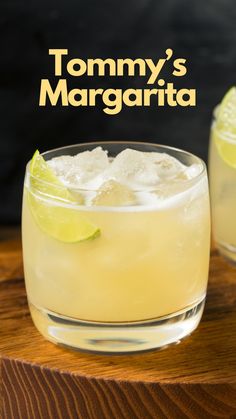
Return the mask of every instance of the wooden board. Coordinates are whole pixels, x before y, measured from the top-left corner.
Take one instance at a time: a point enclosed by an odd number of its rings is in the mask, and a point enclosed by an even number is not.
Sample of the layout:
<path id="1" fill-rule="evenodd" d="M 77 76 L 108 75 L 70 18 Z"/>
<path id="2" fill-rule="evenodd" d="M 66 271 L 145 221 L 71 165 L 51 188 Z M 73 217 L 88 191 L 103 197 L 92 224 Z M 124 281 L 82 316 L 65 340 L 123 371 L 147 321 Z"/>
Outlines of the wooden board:
<path id="1" fill-rule="evenodd" d="M 207 302 L 202 322 L 196 331 L 180 344 L 161 351 L 155 351 L 141 354 L 121 356 L 95 355 L 66 350 L 46 341 L 37 331 L 33 325 L 29 314 L 23 278 L 22 259 L 19 231 L 14 229 L 0 229 L 0 304 L 1 406 L 3 419 L 56 419 L 79 418 L 84 419 L 123 418 L 127 419 L 170 418 L 194 418 L 198 419 L 221 418 L 236 418 L 236 268 L 227 263 L 213 248 L 211 258 L 210 275 Z"/>

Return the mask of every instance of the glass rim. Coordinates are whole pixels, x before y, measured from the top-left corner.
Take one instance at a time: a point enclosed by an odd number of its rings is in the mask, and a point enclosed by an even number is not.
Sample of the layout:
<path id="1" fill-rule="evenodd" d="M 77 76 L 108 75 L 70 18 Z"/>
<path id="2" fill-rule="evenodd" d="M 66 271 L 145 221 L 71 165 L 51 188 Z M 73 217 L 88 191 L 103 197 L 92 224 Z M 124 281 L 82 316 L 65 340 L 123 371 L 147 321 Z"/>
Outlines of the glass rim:
<path id="1" fill-rule="evenodd" d="M 114 145 L 123 145 L 127 144 L 127 148 L 130 145 L 138 145 L 143 147 L 148 146 L 152 147 L 159 149 L 165 149 L 168 154 L 168 150 L 179 153 L 194 160 L 193 163 L 197 163 L 201 165 L 201 171 L 197 175 L 190 179 L 182 179 L 180 183 L 186 186 L 186 191 L 188 188 L 188 184 L 190 188 L 194 184 L 195 184 L 204 176 L 207 171 L 205 162 L 199 157 L 192 153 L 179 148 L 166 145 L 149 142 L 127 140 L 115 141 L 116 140 L 110 141 L 97 141 L 78 143 L 52 149 L 51 149 L 39 154 L 43 156 L 43 157 L 52 153 L 78 147 L 78 149 L 88 146 L 89 147 L 94 146 L 94 147 Z M 65 187 L 73 191 L 93 192 L 97 192 L 97 189 L 93 188 L 84 187 L 73 185 L 56 185 L 53 183 L 32 175 L 29 170 L 29 166 L 31 161 L 31 158 L 26 165 L 26 173 L 30 178 L 34 179 L 42 184 L 49 185 L 55 187 L 59 190 Z M 147 188 L 143 187 L 138 189 L 131 189 L 135 192 L 147 192 Z M 158 188 L 158 184 L 151 189 L 148 189 L 149 192 L 154 191 Z M 176 194 L 172 194 L 174 195 L 178 194 L 178 191 Z"/>

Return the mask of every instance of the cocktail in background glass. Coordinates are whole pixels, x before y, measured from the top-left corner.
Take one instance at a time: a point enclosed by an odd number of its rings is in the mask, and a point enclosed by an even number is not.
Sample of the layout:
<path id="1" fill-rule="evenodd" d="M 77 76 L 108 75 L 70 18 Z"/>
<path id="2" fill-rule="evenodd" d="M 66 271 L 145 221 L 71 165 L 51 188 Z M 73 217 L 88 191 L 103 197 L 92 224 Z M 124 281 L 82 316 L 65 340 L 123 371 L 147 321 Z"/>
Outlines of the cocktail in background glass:
<path id="1" fill-rule="evenodd" d="M 236 88 L 232 88 L 226 95 L 222 102 L 216 109 L 214 113 L 214 117 L 211 129 L 210 147 L 209 154 L 210 186 L 212 214 L 212 222 L 214 238 L 217 246 L 222 254 L 232 261 L 236 262 Z"/>
<path id="2" fill-rule="evenodd" d="M 180 340 L 196 328 L 202 316 L 207 286 L 209 257 L 210 227 L 208 185 L 205 165 L 200 159 L 186 152 L 168 147 L 145 143 L 125 142 L 106 142 L 71 146 L 50 151 L 42 155 L 36 154 L 26 170 L 23 210 L 23 244 L 25 277 L 29 304 L 32 317 L 37 329 L 48 339 L 59 344 L 91 351 L 121 353 L 159 348 Z M 83 180 L 84 171 L 91 173 L 95 168 L 99 172 L 94 182 Z M 75 161 L 70 159 L 78 153 L 79 173 L 71 167 Z M 109 159 L 105 162 L 106 158 L 99 147 L 108 151 Z M 100 169 L 104 178 L 101 183 Z M 78 181 L 76 186 L 72 180 Z"/>

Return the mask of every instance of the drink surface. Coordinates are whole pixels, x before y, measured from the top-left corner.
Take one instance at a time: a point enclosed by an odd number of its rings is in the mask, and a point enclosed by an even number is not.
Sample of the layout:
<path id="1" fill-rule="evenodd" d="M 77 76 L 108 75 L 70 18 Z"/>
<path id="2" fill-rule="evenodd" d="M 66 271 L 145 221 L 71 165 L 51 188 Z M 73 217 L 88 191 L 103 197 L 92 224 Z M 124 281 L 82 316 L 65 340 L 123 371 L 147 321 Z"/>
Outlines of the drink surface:
<path id="1" fill-rule="evenodd" d="M 151 319 L 172 314 L 198 302 L 205 297 L 208 273 L 210 229 L 208 191 L 206 175 L 201 175 L 202 168 L 201 164 L 194 164 L 188 167 L 172 157 L 162 153 L 141 153 L 134 150 L 125 150 L 112 161 L 102 149 L 98 148 L 86 156 L 61 156 L 48 162 L 49 166 L 60 180 L 78 200 L 79 204 L 59 201 L 33 190 L 28 174 L 26 177 L 23 210 L 23 241 L 25 276 L 28 296 L 31 304 L 39 308 L 68 317 L 88 321 L 115 322 L 138 321 Z M 31 193 L 45 206 L 50 209 L 48 214 L 53 214 L 51 208 L 60 207 L 67 209 L 74 208 L 80 214 L 85 215 L 90 224 L 99 227 L 99 234 L 89 239 L 76 242 L 64 242 L 51 236 L 35 217 L 29 197 Z"/>
<path id="2" fill-rule="evenodd" d="M 54 158 L 47 162 L 50 167 L 54 172 L 63 184 L 79 194 L 82 204 L 90 206 L 130 206 L 149 205 L 154 204 L 155 207 L 169 204 L 171 200 L 166 199 L 172 197 L 178 193 L 188 189 L 188 185 L 185 181 L 190 180 L 199 175 L 202 169 L 202 164 L 195 163 L 188 167 L 175 158 L 165 153 L 151 152 L 142 152 L 128 148 L 119 153 L 115 158 L 109 157 L 107 152 L 100 147 L 97 147 L 91 151 L 80 153 L 75 156 L 62 156 Z"/>

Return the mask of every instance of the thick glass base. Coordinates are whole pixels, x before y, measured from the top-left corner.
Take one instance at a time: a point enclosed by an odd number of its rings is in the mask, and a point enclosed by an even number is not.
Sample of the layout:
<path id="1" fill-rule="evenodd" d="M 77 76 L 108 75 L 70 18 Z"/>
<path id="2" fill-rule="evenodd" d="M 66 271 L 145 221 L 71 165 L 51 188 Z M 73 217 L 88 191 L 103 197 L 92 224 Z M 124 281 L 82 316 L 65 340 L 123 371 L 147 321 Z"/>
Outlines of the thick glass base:
<path id="1" fill-rule="evenodd" d="M 236 263 L 236 247 L 229 244 L 217 241 L 216 240 L 216 245 L 220 253 L 229 261 L 235 265 Z"/>
<path id="2" fill-rule="evenodd" d="M 37 308 L 30 303 L 30 309 L 33 320 L 37 328 L 45 338 L 57 344 L 65 346 L 74 349 L 98 353 L 111 353 L 116 354 L 129 353 L 154 349 L 162 348 L 174 343 L 177 343 L 196 329 L 202 316 L 205 300 L 205 298 L 195 304 L 183 310 L 165 317 L 139 322 L 111 323 L 85 322 L 63 316 Z"/>

